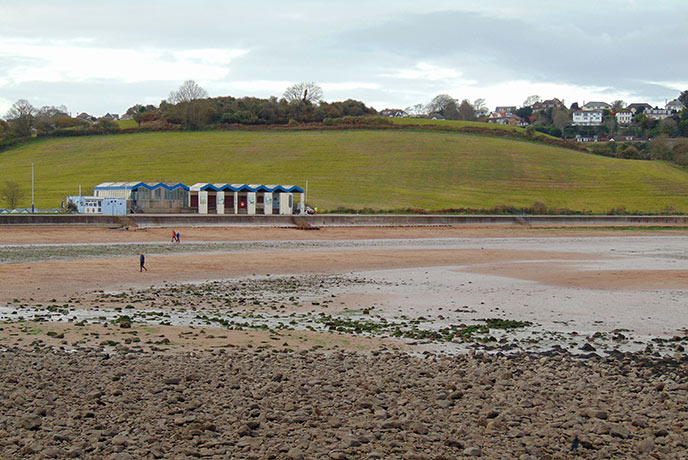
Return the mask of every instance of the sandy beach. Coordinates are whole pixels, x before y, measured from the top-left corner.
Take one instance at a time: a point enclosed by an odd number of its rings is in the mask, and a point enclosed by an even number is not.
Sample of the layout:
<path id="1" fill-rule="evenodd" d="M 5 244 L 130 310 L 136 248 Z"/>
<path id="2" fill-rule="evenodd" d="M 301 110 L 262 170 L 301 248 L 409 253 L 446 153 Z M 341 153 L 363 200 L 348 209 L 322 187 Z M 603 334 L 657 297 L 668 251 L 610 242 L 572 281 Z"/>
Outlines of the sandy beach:
<path id="1" fill-rule="evenodd" d="M 59 396 L 41 416 L 30 403 L 0 419 L 0 425 L 15 434 L 0 445 L 0 454 L 10 458 L 191 458 L 460 458 L 464 456 L 536 458 L 685 458 L 688 427 L 686 388 L 688 381 L 688 236 L 676 230 L 644 230 L 449 227 L 415 228 L 349 228 L 317 229 L 183 228 L 181 244 L 169 242 L 170 229 L 122 230 L 74 228 L 0 228 L 0 357 L 3 366 L 26 366 L 33 355 L 49 375 L 62 375 L 74 355 L 85 368 L 82 385 L 99 387 L 112 376 L 95 364 L 105 356 L 144 370 L 157 355 L 173 361 L 187 387 L 196 387 L 195 380 L 184 380 L 197 361 L 213 369 L 207 382 L 222 383 L 219 355 L 248 370 L 257 356 L 269 357 L 271 363 L 255 392 L 278 407 L 286 401 L 272 401 L 270 377 L 284 367 L 297 366 L 295 377 L 323 389 L 314 379 L 333 372 L 331 356 L 344 353 L 355 370 L 342 381 L 359 399 L 385 393 L 386 404 L 366 403 L 357 413 L 340 412 L 337 396 L 305 408 L 338 415 L 338 423 L 326 417 L 317 424 L 322 430 L 295 439 L 292 433 L 304 424 L 283 414 L 271 421 L 266 412 L 244 401 L 245 418 L 258 409 L 256 428 L 241 417 L 220 422 L 227 430 L 203 428 L 186 440 L 179 431 L 201 419 L 187 420 L 156 434 L 151 418 L 163 420 L 164 413 L 110 421 L 127 442 L 100 441 L 73 453 L 64 441 L 45 443 L 56 431 L 80 428 L 104 431 L 82 417 L 59 429 L 53 419 L 70 400 Z M 361 391 L 364 367 L 379 361 L 380 352 L 386 357 L 381 365 L 391 375 L 432 358 L 437 393 L 461 390 L 464 395 L 479 387 L 492 392 L 487 406 L 479 392 L 461 401 L 441 396 L 433 402 L 398 393 L 398 383 L 377 381 L 378 392 Z M 507 426 L 523 423 L 522 399 L 530 399 L 538 362 L 550 368 L 553 381 L 536 383 L 550 396 L 542 400 L 544 418 L 531 419 L 532 427 L 519 446 L 503 437 Z M 4 402 L 14 409 L 18 391 L 25 402 L 41 389 L 25 379 L 5 375 Z M 124 400 L 141 397 L 123 390 L 108 402 L 116 413 L 125 410 Z M 405 397 L 414 410 L 391 412 L 389 403 Z M 637 388 L 645 387 L 664 404 L 658 413 L 649 399 Z M 590 399 L 573 407 L 568 403 L 574 389 Z M 642 408 L 643 422 L 628 412 L 626 399 Z M 144 391 L 161 384 L 159 375 L 146 375 Z M 459 385 L 451 373 L 477 374 Z M 144 252 L 148 271 L 139 272 L 138 256 Z M 237 392 L 227 392 L 224 406 L 239 397 Z M 222 442 L 207 439 L 221 432 L 227 434 Z M 454 417 L 465 421 L 456 426 L 443 424 Z M 508 370 L 513 375 L 500 386 L 501 375 Z M 40 418 L 38 428 L 25 420 L 33 416 Z M 157 440 L 147 446 L 142 430 Z M 607 418 L 596 417 L 594 410 L 607 410 Z M 534 431 L 549 440 L 538 444 Z M 360 436 L 383 430 L 369 439 Z"/>

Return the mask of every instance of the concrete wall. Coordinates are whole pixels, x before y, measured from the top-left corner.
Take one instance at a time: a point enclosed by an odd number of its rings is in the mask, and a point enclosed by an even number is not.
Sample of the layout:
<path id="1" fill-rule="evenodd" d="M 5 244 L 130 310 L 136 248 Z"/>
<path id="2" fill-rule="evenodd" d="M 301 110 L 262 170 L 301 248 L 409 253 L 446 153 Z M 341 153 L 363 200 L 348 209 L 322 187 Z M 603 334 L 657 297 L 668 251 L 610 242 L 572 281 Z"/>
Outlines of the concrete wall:
<path id="1" fill-rule="evenodd" d="M 124 216 L 85 215 L 73 214 L 48 215 L 34 214 L 2 214 L 0 218 L 0 225 L 55 225 L 78 226 L 100 226 L 104 227 L 123 226 L 155 227 L 250 226 L 295 227 L 364 226 L 438 226 L 461 225 L 592 225 L 688 225 L 688 216 L 526 216 L 462 215 L 452 216 L 430 215 L 310 215 L 290 216 L 286 215 L 176 214 L 139 214 Z"/>

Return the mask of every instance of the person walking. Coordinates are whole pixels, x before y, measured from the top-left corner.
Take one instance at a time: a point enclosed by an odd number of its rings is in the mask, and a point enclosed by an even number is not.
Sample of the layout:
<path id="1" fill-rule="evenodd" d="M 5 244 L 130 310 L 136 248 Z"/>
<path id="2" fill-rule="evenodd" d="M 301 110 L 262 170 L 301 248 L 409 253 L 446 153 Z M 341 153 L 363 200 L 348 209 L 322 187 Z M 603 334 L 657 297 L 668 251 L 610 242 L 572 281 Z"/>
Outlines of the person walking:
<path id="1" fill-rule="evenodd" d="M 172 230 L 172 237 L 171 242 L 173 242 L 173 243 L 177 241 L 177 234 L 175 230 Z"/>
<path id="2" fill-rule="evenodd" d="M 140 256 L 140 272 L 145 271 L 143 270 L 147 271 L 147 269 L 145 266 L 145 257 L 143 253 L 141 253 Z"/>
<path id="3" fill-rule="evenodd" d="M 180 234 L 178 231 L 176 234 L 176 242 L 179 243 L 180 241 Z"/>

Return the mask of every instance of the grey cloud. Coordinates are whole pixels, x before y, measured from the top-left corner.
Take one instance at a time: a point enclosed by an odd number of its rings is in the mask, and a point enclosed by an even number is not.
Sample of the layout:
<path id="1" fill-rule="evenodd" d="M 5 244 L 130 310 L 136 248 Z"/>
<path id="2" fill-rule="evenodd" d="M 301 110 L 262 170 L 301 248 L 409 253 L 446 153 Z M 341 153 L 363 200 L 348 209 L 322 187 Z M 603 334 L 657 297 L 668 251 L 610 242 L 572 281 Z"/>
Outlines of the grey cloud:
<path id="1" fill-rule="evenodd" d="M 655 12 L 646 14 L 641 21 L 635 16 L 616 15 L 614 24 L 606 24 L 603 28 L 594 22 L 578 24 L 530 23 L 523 19 L 502 19 L 471 13 L 449 11 L 423 15 L 407 15 L 375 27 L 348 32 L 333 38 L 332 45 L 351 43 L 362 53 L 386 52 L 409 56 L 419 60 L 440 60 L 461 62 L 475 55 L 491 66 L 499 65 L 509 70 L 512 76 L 538 81 L 552 81 L 583 85 L 618 85 L 641 88 L 641 80 L 667 80 L 669 75 L 682 76 L 688 72 L 688 61 L 681 56 L 679 50 L 688 48 L 688 39 L 683 31 L 683 24 L 668 12 Z"/>

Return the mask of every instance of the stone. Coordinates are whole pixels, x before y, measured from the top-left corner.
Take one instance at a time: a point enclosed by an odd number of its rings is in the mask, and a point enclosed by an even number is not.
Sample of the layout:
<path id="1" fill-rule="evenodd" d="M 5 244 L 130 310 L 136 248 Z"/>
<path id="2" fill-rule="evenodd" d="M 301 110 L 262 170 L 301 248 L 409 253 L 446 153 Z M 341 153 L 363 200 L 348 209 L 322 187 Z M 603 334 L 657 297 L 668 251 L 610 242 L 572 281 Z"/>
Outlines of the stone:
<path id="1" fill-rule="evenodd" d="M 644 439 L 638 443 L 637 449 L 638 453 L 651 453 L 655 446 L 655 443 L 654 438 L 646 438 Z"/>
<path id="2" fill-rule="evenodd" d="M 42 423 L 42 419 L 38 416 L 27 416 L 20 419 L 18 425 L 22 428 L 29 430 L 38 430 Z"/>
<path id="3" fill-rule="evenodd" d="M 469 447 L 465 449 L 464 448 L 463 455 L 468 456 L 478 457 L 482 456 L 482 452 L 480 448 L 474 447 Z"/>
<path id="4" fill-rule="evenodd" d="M 611 436 L 626 439 L 630 437 L 630 431 L 627 429 L 622 425 L 618 424 L 615 424 L 610 427 L 610 431 L 609 432 Z"/>

